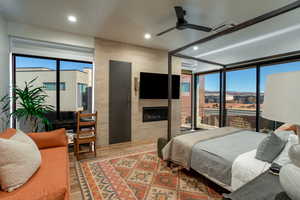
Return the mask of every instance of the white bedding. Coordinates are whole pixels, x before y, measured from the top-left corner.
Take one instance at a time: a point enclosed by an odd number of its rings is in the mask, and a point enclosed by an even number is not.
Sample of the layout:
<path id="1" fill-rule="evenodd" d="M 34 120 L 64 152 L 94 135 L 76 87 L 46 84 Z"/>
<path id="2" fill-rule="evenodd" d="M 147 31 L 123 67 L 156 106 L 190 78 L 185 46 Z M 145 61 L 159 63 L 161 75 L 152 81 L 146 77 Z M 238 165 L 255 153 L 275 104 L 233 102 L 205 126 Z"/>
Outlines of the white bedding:
<path id="1" fill-rule="evenodd" d="M 242 154 L 236 158 L 233 164 L 232 169 L 232 173 L 231 186 L 233 190 L 233 191 L 239 188 L 267 170 L 268 170 L 271 165 L 270 163 L 261 161 L 255 158 L 256 152 L 256 148 L 255 150 Z"/>

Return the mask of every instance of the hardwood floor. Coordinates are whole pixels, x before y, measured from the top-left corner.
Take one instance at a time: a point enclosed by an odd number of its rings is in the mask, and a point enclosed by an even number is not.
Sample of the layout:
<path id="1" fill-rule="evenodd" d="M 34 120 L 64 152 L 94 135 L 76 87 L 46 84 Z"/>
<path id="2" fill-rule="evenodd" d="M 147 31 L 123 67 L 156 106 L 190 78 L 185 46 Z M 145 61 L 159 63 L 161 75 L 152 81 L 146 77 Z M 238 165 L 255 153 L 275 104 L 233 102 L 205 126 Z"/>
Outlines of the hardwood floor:
<path id="1" fill-rule="evenodd" d="M 141 141 L 139 142 L 131 142 L 116 144 L 111 145 L 103 147 L 97 148 L 97 158 L 105 158 L 125 153 L 134 151 L 143 150 L 143 146 L 146 145 L 153 144 L 154 148 L 155 146 L 155 141 Z M 75 169 L 75 163 L 77 162 L 73 152 L 69 152 L 70 164 L 70 171 L 71 191 L 70 200 L 82 200 L 81 190 L 80 187 Z M 90 158 L 94 158 L 93 154 L 83 154 L 82 157 L 83 159 Z"/>

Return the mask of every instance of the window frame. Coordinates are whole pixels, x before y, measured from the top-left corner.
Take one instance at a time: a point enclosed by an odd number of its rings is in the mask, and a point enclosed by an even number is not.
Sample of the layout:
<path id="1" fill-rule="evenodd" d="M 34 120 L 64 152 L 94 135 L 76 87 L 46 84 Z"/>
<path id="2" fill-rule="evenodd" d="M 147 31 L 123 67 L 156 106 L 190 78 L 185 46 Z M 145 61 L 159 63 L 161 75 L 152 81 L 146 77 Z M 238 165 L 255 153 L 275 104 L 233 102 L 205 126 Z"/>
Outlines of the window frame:
<path id="1" fill-rule="evenodd" d="M 195 82 L 196 80 L 198 75 L 205 75 L 215 73 L 220 73 L 220 99 L 221 99 L 219 107 L 220 112 L 219 123 L 219 127 L 225 127 L 226 125 L 227 114 L 226 113 L 226 85 L 227 87 L 226 80 L 226 72 L 231 71 L 242 70 L 252 68 L 256 68 L 256 122 L 256 126 L 255 128 L 258 133 L 261 129 L 260 119 L 261 115 L 260 101 L 261 85 L 261 69 L 265 67 L 269 67 L 273 65 L 282 64 L 287 63 L 300 62 L 300 56 L 298 56 L 294 58 L 290 58 L 275 60 L 269 60 L 267 61 L 254 64 L 234 67 L 228 68 L 226 68 L 226 66 L 222 69 L 218 70 L 214 70 L 206 72 L 194 73 L 195 78 Z M 193 125 L 197 131 L 199 128 L 195 126 L 197 126 L 196 119 L 197 115 L 196 111 L 197 107 L 197 103 L 195 103 L 192 108 L 194 111 L 194 118 Z M 194 98 L 197 99 L 196 84 L 194 84 L 192 89 L 194 92 Z"/>
<path id="2" fill-rule="evenodd" d="M 19 57 L 33 58 L 42 59 L 52 60 L 56 61 L 56 109 L 57 119 L 60 119 L 60 95 L 61 91 L 66 91 L 64 90 L 60 90 L 60 67 L 60 63 L 64 61 L 69 62 L 84 63 L 93 65 L 93 62 L 87 61 L 78 60 L 66 59 L 54 57 L 39 56 L 26 54 L 12 53 L 12 77 L 11 82 L 14 89 L 16 86 L 16 68 L 17 70 L 16 62 L 16 58 Z M 12 103 L 12 111 L 15 111 L 16 109 L 16 103 L 14 100 Z M 15 128 L 16 126 L 16 119 L 12 119 L 12 127 Z M 12 91 L 12 96 L 15 97 L 15 94 L 13 90 Z"/>

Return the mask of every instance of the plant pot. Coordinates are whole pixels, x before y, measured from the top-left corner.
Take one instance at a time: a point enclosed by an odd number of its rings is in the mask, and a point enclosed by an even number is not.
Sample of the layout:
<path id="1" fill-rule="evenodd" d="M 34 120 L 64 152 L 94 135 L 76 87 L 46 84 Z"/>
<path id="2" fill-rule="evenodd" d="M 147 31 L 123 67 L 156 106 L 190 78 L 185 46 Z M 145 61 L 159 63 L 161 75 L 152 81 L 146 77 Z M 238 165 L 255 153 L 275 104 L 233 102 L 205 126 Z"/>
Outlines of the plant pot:
<path id="1" fill-rule="evenodd" d="M 36 118 L 37 117 L 27 117 L 29 118 L 23 117 L 18 120 L 17 127 L 21 130 L 26 133 L 35 132 L 40 132 L 45 130 L 45 128 L 41 120 Z M 39 128 L 36 128 L 37 127 Z"/>

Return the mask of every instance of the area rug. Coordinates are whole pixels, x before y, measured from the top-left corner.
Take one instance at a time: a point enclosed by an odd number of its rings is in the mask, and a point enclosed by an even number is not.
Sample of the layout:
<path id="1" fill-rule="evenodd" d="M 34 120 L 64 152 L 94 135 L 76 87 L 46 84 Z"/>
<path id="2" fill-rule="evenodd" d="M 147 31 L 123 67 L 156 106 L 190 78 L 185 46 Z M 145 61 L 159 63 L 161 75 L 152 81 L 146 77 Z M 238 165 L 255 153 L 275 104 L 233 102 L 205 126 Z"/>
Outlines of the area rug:
<path id="1" fill-rule="evenodd" d="M 174 171 L 167 167 L 165 162 L 159 159 L 156 152 L 152 150 L 153 151 L 147 151 L 135 153 L 129 153 L 105 159 L 91 160 L 86 160 L 76 163 L 76 169 L 82 191 L 83 197 L 86 200 L 197 200 L 217 200 L 222 199 L 221 195 L 209 186 L 210 183 L 205 178 L 201 178 L 198 174 L 184 170 Z"/>

